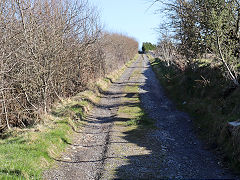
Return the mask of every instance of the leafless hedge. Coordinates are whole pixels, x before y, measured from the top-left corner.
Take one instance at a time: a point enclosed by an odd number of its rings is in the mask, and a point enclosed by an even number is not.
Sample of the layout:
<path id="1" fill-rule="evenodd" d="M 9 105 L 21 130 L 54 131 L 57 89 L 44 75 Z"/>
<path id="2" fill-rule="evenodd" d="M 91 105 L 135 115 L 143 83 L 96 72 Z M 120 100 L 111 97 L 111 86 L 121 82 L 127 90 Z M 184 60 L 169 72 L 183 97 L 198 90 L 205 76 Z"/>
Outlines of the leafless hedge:
<path id="1" fill-rule="evenodd" d="M 107 64 L 106 68 L 106 72 L 108 73 L 113 70 L 118 68 L 124 64 L 127 61 L 136 55 L 138 48 L 138 43 L 132 38 L 119 34 L 113 33 L 114 34 L 105 33 L 102 38 L 104 43 L 103 48 L 105 54 L 106 64 Z"/>
<path id="2" fill-rule="evenodd" d="M 121 35 L 115 34 L 103 33 L 98 15 L 97 10 L 89 5 L 86 0 L 79 1 L 76 3 L 70 3 L 73 1 L 61 0 L 0 0 L 0 101 L 1 112 L 0 117 L 0 130 L 15 126 L 24 127 L 35 123 L 40 112 L 47 112 L 53 103 L 61 97 L 67 97 L 72 96 L 85 88 L 88 82 L 104 75 L 105 73 L 115 69 L 131 58 L 137 53 L 138 45 L 134 39 Z"/>

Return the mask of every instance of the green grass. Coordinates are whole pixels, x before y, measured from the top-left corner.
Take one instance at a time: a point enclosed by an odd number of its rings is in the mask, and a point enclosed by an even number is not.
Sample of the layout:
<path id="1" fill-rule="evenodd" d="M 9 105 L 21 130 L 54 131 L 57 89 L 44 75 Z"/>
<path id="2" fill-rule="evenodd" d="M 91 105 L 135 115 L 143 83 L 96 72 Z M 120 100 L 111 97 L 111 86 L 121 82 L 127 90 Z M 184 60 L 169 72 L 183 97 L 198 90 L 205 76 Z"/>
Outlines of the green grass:
<path id="1" fill-rule="evenodd" d="M 43 122 L 39 124 L 33 128 L 25 129 L 13 129 L 5 134 L 5 138 L 0 139 L 0 179 L 41 179 L 43 171 L 53 166 L 56 161 L 53 159 L 58 159 L 61 153 L 65 151 L 66 147 L 72 142 L 72 138 L 75 130 L 77 130 L 84 123 L 85 109 L 90 108 L 91 104 L 87 101 L 83 100 L 76 101 L 72 99 L 66 99 L 56 105 L 49 114 L 42 115 Z M 74 97 L 80 99 L 86 99 L 91 97 L 91 93 L 85 93 L 85 96 L 81 95 Z"/>
<path id="2" fill-rule="evenodd" d="M 60 118 L 52 116 L 52 124 L 47 124 L 52 128 L 46 128 L 40 126 L 34 130 L 25 132 L 20 135 L 12 136 L 5 139 L 0 139 L 0 153 L 1 151 L 0 160 L 0 175 L 1 179 L 17 179 L 21 178 L 26 179 L 40 179 L 43 171 L 46 167 L 50 167 L 54 162 L 53 158 L 57 158 L 61 152 L 63 152 L 67 145 L 67 143 L 71 143 L 71 136 L 70 136 L 73 132 L 72 127 L 69 125 L 74 123 L 69 119 L 66 115 Z"/>
<path id="3" fill-rule="evenodd" d="M 235 121 L 239 119 L 240 115 L 240 92 L 239 88 L 226 96 L 224 94 L 226 90 L 232 84 L 223 75 L 222 67 L 218 65 L 213 66 L 210 60 L 199 59 L 195 61 L 193 65 L 194 69 L 188 67 L 182 72 L 175 66 L 167 67 L 164 62 L 159 59 L 152 59 L 150 60 L 154 71 L 156 74 L 159 80 L 164 87 L 168 96 L 174 101 L 178 108 L 189 113 L 192 117 L 199 136 L 207 141 L 210 147 L 221 149 L 224 153 L 224 159 L 227 163 L 231 162 L 230 166 L 239 171 L 240 164 L 239 157 L 240 150 L 239 145 L 238 136 L 233 136 L 231 137 L 227 135 L 227 123 L 231 121 Z"/>
<path id="4" fill-rule="evenodd" d="M 140 105 L 135 105 L 134 107 L 128 106 L 124 106 L 120 107 L 118 112 L 121 114 L 128 115 L 126 116 L 130 119 L 124 123 L 126 124 L 124 125 L 138 125 L 143 122 L 141 121 L 143 120 L 142 118 L 145 114 L 143 110 L 138 106 Z"/>

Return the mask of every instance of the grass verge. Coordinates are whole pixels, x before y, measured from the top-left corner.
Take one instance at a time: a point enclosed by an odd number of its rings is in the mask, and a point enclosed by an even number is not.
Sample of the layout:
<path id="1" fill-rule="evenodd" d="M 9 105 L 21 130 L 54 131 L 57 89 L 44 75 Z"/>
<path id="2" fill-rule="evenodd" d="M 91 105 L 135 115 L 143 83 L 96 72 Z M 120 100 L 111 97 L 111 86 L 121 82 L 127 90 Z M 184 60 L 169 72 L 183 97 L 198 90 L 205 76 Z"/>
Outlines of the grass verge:
<path id="1" fill-rule="evenodd" d="M 142 129 L 153 128 L 154 126 L 154 121 L 147 116 L 147 114 L 141 106 L 139 94 L 139 85 L 141 84 L 135 83 L 130 83 L 124 87 L 123 91 L 126 95 L 122 99 L 123 105 L 119 107 L 118 112 L 119 122 L 117 122 L 118 125 L 131 126 L 131 130 L 136 129 Z M 133 82 L 141 76 L 141 71 L 138 69 L 131 74 L 130 81 L 132 80 Z"/>
<path id="2" fill-rule="evenodd" d="M 223 75 L 223 68 L 219 65 L 213 66 L 211 62 L 199 59 L 195 61 L 192 67 L 187 67 L 185 71 L 181 71 L 173 65 L 168 67 L 164 62 L 159 59 L 150 58 L 150 62 L 154 71 L 161 83 L 164 87 L 168 96 L 175 102 L 178 108 L 189 113 L 193 118 L 196 129 L 200 137 L 204 139 L 208 144 L 208 148 L 213 149 L 221 155 L 224 163 L 232 168 L 238 173 L 240 169 L 240 148 L 239 143 L 240 137 L 239 128 L 230 129 L 227 122 L 238 120 L 240 115 L 240 89 L 238 88 L 231 90 L 231 83 Z"/>
<path id="3" fill-rule="evenodd" d="M 105 78 L 100 80 L 95 84 L 90 85 L 89 90 L 80 93 L 76 96 L 68 99 L 63 99 L 61 103 L 55 104 L 50 113 L 43 115 L 42 122 L 34 127 L 26 129 L 20 129 L 14 128 L 1 135 L 0 140 L 0 179 L 42 179 L 42 175 L 43 171 L 53 166 L 54 166 L 55 160 L 54 159 L 58 158 L 62 152 L 64 152 L 69 143 L 72 143 L 74 132 L 84 124 L 85 124 L 84 117 L 94 104 L 97 104 L 100 99 L 101 90 L 103 91 L 124 72 L 125 68 L 138 58 L 138 55 L 135 58 L 126 64 L 126 66 L 117 71 L 114 72 Z"/>
<path id="4" fill-rule="evenodd" d="M 0 168 L 0 179 L 41 179 L 41 175 L 43 171 L 48 167 L 52 166 L 55 158 L 57 158 L 60 154 L 72 140 L 71 137 L 75 130 L 80 124 L 83 119 L 85 110 L 87 108 L 88 102 L 84 101 L 76 101 L 68 99 L 70 100 L 65 100 L 60 104 L 56 105 L 52 111 L 52 112 L 43 116 L 44 121 L 40 124 L 33 128 L 27 129 L 14 129 L 10 130 L 4 139 L 0 139 Z"/>

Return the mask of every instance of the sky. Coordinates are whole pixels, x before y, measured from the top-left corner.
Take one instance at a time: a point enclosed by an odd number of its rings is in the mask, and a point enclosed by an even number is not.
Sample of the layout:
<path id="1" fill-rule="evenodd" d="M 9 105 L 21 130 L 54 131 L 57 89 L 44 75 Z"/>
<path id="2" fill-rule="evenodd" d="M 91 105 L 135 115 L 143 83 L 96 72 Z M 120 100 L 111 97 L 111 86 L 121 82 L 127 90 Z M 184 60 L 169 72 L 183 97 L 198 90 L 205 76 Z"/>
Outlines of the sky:
<path id="1" fill-rule="evenodd" d="M 159 25 L 161 21 L 161 18 L 159 14 L 156 14 L 156 10 L 158 9 L 159 4 L 151 6 L 153 1 L 154 0 L 89 0 L 90 4 L 97 6 L 100 12 L 102 22 L 104 23 L 104 27 L 107 31 L 114 32 L 122 33 L 129 36 L 134 37 L 139 43 L 140 48 L 143 42 L 150 42 L 156 44 L 159 36 L 156 29 Z"/>

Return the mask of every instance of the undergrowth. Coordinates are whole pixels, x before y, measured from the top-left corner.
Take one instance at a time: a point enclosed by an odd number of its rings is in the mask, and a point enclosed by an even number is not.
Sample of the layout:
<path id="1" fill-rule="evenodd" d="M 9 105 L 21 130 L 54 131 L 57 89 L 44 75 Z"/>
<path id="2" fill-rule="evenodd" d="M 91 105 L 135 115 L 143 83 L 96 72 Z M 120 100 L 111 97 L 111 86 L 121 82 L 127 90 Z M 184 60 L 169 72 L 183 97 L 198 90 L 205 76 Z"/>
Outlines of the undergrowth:
<path id="1" fill-rule="evenodd" d="M 150 58 L 150 61 L 154 71 L 161 83 L 164 87 L 168 96 L 173 100 L 174 100 L 178 108 L 189 113 L 192 117 L 198 133 L 203 139 L 207 140 L 210 149 L 213 149 L 222 154 L 224 162 L 235 170 L 239 172 L 240 168 L 240 149 L 239 142 L 240 138 L 238 129 L 235 129 L 231 132 L 229 131 L 228 122 L 239 120 L 240 114 L 240 89 L 232 87 L 232 83 L 223 76 L 223 71 L 221 65 L 212 65 L 211 61 L 198 59 L 190 66 L 183 71 L 179 70 L 175 65 L 166 66 L 165 62 L 159 59 Z"/>
<path id="2" fill-rule="evenodd" d="M 54 166 L 55 159 L 59 158 L 60 154 L 65 151 L 68 144 L 71 143 L 75 131 L 80 128 L 85 124 L 84 118 L 87 112 L 91 109 L 93 105 L 97 104 L 100 99 L 101 93 L 107 90 L 108 86 L 119 77 L 124 71 L 126 67 L 136 60 L 138 56 L 135 57 L 135 58 L 127 63 L 125 67 L 107 76 L 103 79 L 101 79 L 95 84 L 89 84 L 89 90 L 80 93 L 76 96 L 68 99 L 62 99 L 62 101 L 54 105 L 50 113 L 43 115 L 41 123 L 33 127 L 24 129 L 14 128 L 2 134 L 0 138 L 0 179 L 42 179 L 42 173 L 47 169 Z"/>

